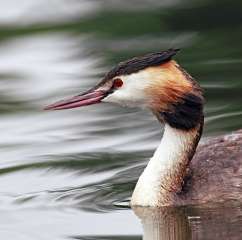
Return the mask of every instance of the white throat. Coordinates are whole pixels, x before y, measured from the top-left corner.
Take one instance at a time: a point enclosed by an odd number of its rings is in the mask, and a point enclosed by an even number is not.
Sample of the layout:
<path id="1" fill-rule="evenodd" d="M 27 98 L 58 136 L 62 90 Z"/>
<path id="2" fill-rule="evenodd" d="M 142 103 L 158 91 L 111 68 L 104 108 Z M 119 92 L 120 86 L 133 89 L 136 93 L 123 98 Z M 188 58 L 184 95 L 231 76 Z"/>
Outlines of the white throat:
<path id="1" fill-rule="evenodd" d="M 192 156 L 193 151 L 197 144 L 198 132 L 198 128 L 192 130 L 186 131 L 180 130 L 173 128 L 166 124 L 164 132 L 163 137 L 160 144 L 139 179 L 134 190 L 131 201 L 131 205 L 150 206 L 157 206 L 170 205 L 169 203 L 170 199 L 174 194 L 180 190 L 186 170 L 188 164 L 191 159 L 189 159 L 189 155 Z"/>

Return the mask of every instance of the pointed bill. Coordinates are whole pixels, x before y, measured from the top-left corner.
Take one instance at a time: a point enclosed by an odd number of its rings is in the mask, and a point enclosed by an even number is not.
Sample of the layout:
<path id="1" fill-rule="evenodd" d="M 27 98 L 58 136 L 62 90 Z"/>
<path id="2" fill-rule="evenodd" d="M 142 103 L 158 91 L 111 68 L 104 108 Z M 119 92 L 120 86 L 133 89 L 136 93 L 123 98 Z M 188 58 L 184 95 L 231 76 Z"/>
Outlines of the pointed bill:
<path id="1" fill-rule="evenodd" d="M 98 103 L 100 103 L 103 98 L 107 96 L 107 94 L 105 91 L 97 90 L 92 90 L 80 95 L 78 95 L 68 99 L 59 101 L 44 108 L 46 110 L 58 110 L 74 108 L 90 105 Z"/>

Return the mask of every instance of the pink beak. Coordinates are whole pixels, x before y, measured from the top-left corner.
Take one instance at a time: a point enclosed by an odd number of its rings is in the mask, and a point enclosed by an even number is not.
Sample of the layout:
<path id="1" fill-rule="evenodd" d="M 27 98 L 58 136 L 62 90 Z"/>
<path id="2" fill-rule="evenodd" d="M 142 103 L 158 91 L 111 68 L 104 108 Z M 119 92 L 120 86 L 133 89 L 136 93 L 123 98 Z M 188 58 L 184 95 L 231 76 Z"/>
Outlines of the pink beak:
<path id="1" fill-rule="evenodd" d="M 104 91 L 96 90 L 92 90 L 83 94 L 75 96 L 69 99 L 59 101 L 44 108 L 46 110 L 58 110 L 74 108 L 85 106 L 93 104 L 100 103 L 103 98 L 107 96 L 107 93 Z"/>

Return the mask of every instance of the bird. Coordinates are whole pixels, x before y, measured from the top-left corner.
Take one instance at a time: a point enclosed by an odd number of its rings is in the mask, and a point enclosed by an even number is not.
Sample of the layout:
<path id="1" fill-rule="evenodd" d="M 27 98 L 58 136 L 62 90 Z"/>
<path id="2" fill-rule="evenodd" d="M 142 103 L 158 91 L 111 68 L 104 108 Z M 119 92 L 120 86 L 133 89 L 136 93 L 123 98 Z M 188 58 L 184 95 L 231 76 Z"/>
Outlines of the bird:
<path id="1" fill-rule="evenodd" d="M 190 205 L 236 201 L 242 202 L 242 130 L 220 136 L 208 138 L 200 142 L 204 125 L 204 91 L 197 81 L 173 59 L 180 49 L 173 48 L 166 50 L 148 54 L 121 62 L 111 69 L 96 86 L 83 93 L 67 99 L 59 101 L 46 107 L 45 110 L 60 110 L 80 107 L 104 102 L 116 104 L 126 107 L 136 107 L 150 110 L 161 124 L 164 129 L 160 144 L 148 162 L 137 182 L 131 198 L 131 206 L 147 206 L 154 207 Z"/>

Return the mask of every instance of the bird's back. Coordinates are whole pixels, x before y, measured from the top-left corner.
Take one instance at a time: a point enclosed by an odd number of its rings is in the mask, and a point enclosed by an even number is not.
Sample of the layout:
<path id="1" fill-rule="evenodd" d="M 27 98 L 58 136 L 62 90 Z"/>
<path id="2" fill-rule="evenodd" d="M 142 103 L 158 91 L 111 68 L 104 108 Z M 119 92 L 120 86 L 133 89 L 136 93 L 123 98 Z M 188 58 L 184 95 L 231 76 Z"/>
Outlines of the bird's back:
<path id="1" fill-rule="evenodd" d="M 198 204 L 208 202 L 220 202 L 228 200 L 238 200 L 242 203 L 242 130 L 226 135 L 208 139 L 205 141 L 199 144 L 195 155 L 190 164 L 187 182 L 185 182 L 185 189 L 184 193 L 180 195 L 181 201 L 190 204 Z"/>

